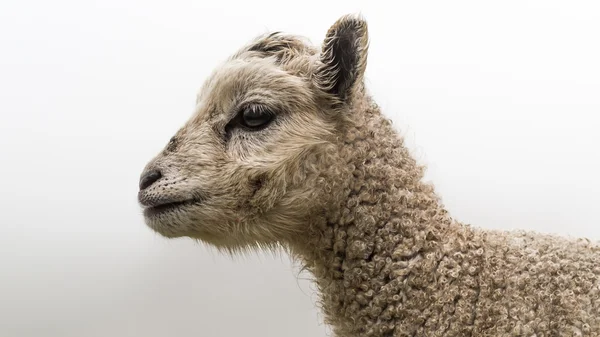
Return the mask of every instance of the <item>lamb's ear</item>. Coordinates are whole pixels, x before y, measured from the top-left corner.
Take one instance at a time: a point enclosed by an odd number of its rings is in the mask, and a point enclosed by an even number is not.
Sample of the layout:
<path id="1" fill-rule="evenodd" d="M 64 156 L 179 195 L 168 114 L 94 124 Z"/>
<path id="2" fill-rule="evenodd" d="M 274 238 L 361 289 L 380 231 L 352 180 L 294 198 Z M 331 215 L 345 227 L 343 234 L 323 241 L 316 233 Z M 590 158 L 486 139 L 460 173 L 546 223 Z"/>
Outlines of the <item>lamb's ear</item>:
<path id="1" fill-rule="evenodd" d="M 322 50 L 320 57 L 320 63 L 316 71 L 315 78 L 317 86 L 326 92 L 334 96 L 341 101 L 346 101 L 352 94 L 356 87 L 362 85 L 363 78 L 366 65 L 368 49 L 368 31 L 367 24 L 363 17 L 356 15 L 346 15 L 337 20 L 335 24 L 328 30 L 326 37 L 323 43 Z"/>

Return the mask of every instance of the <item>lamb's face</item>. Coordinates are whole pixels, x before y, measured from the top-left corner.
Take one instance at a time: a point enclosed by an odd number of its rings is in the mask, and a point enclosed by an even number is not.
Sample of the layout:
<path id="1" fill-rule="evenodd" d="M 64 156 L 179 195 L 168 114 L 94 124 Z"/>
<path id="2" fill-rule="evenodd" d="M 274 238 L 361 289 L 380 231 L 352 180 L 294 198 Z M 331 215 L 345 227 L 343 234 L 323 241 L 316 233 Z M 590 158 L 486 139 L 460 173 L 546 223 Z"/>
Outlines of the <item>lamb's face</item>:
<path id="1" fill-rule="evenodd" d="M 258 40 L 238 53 L 212 74 L 199 93 L 195 112 L 188 122 L 176 133 L 162 152 L 148 164 L 141 177 L 139 199 L 144 208 L 145 221 L 150 228 L 167 237 L 187 236 L 200 239 L 219 247 L 231 248 L 268 244 L 292 238 L 303 233 L 305 221 L 327 199 L 325 174 L 335 163 L 335 154 L 330 151 L 340 119 L 333 112 L 334 102 L 339 105 L 339 97 L 347 96 L 349 92 L 336 92 L 336 87 L 345 83 L 329 83 L 336 78 L 325 76 L 333 72 L 314 49 L 295 38 L 278 35 L 272 35 Z M 353 22 L 365 23 L 354 18 L 344 18 Z"/>
<path id="2" fill-rule="evenodd" d="M 179 130 L 166 147 L 148 166 L 146 172 L 160 172 L 160 178 L 151 184 L 142 178 L 140 201 L 146 207 L 144 213 L 148 226 L 166 236 L 193 236 L 221 246 L 239 245 L 247 241 L 279 238 L 297 229 L 283 223 L 290 218 L 302 217 L 303 210 L 293 205 L 303 204 L 310 208 L 306 186 L 301 186 L 306 179 L 305 161 L 315 153 L 317 145 L 326 141 L 333 127 L 319 110 L 309 82 L 306 78 L 291 75 L 276 65 L 271 58 L 233 59 L 216 71 L 199 94 L 195 113 L 189 121 Z"/>

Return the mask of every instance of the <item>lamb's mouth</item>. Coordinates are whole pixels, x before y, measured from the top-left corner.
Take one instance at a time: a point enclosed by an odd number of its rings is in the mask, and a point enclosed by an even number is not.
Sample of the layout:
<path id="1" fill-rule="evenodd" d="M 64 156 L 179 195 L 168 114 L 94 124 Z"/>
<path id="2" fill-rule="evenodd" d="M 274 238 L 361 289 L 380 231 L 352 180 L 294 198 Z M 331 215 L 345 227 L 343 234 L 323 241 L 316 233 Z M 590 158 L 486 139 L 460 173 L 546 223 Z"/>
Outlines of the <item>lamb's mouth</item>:
<path id="1" fill-rule="evenodd" d="M 183 210 L 188 207 L 195 205 L 201 204 L 201 201 L 197 199 L 190 199 L 188 200 L 180 201 L 164 203 L 158 205 L 148 206 L 144 208 L 144 217 L 153 217 L 173 212 L 179 210 Z"/>

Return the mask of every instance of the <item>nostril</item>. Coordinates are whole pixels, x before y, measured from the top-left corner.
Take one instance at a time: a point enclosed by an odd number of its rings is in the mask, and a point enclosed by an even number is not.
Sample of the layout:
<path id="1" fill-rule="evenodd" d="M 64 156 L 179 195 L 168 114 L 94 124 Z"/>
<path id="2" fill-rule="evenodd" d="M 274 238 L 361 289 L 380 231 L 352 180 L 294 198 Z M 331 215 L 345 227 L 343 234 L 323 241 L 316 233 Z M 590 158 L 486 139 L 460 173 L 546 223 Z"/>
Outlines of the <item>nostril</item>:
<path id="1" fill-rule="evenodd" d="M 140 180 L 139 185 L 140 190 L 144 190 L 150 186 L 162 177 L 161 171 L 157 170 L 151 170 L 149 171 L 144 173 Z"/>

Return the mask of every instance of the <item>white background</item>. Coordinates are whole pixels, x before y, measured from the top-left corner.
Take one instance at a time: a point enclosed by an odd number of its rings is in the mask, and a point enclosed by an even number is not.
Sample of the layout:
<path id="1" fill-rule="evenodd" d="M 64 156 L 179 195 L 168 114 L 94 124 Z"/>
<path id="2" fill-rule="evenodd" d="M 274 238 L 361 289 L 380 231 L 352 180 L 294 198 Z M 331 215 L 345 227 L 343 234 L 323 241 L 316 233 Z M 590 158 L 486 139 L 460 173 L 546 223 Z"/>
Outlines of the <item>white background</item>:
<path id="1" fill-rule="evenodd" d="M 43 1 L 2 0 L 0 10 L 0 336 L 290 336 L 324 336 L 327 332 L 314 302 L 318 299 L 312 287 L 285 256 L 251 256 L 234 260 L 186 239 L 168 241 L 146 229 L 136 199 L 139 174 L 145 163 L 161 149 L 192 112 L 196 92 L 205 77 L 232 52 L 258 34 L 273 30 L 302 34 L 319 44 L 328 27 L 342 14 L 361 11 L 370 22 L 371 46 L 367 74 L 370 90 L 407 139 L 417 158 L 430 167 L 427 177 L 435 182 L 447 206 L 458 220 L 488 228 L 522 228 L 599 239 L 600 169 L 600 3 L 596 1 L 456 1 L 336 2 L 230 1 L 68 0 Z"/>

